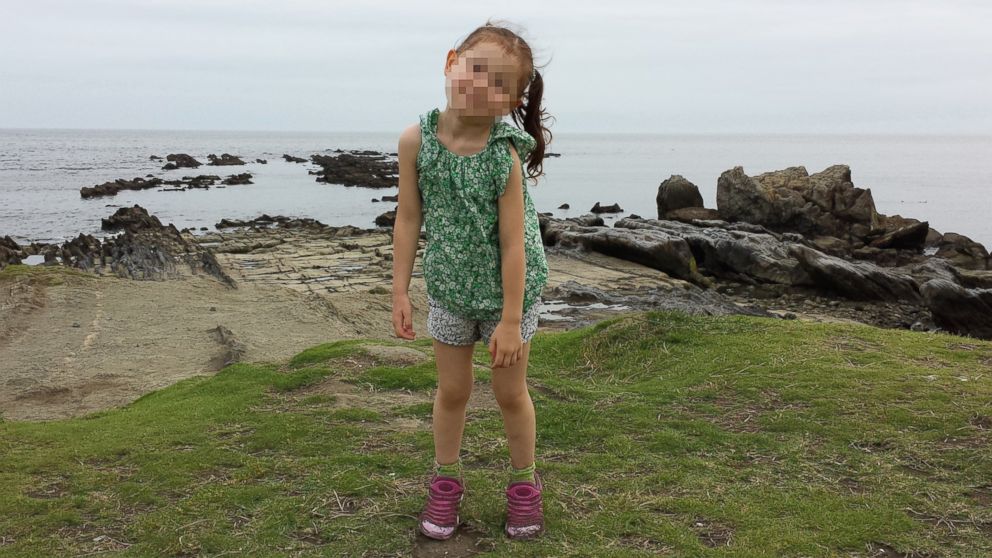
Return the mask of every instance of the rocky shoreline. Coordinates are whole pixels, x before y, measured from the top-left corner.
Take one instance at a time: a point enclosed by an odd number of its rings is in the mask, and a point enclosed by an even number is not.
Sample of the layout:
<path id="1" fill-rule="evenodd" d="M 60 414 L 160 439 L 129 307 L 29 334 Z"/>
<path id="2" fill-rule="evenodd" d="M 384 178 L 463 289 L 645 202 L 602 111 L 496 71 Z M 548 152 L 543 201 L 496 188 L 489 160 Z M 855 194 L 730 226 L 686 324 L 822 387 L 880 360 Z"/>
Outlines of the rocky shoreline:
<path id="1" fill-rule="evenodd" d="M 815 315 L 887 327 L 930 331 L 939 330 L 992 339 L 992 263 L 985 247 L 960 234 L 935 232 L 926 221 L 877 213 L 870 190 L 854 186 L 848 166 L 835 165 L 812 175 L 800 166 L 748 177 L 740 166 L 723 172 L 718 181 L 716 209 L 704 208 L 697 186 L 675 174 L 657 187 L 655 219 L 631 214 L 606 227 L 599 214 L 623 211 L 618 205 L 596 204 L 591 213 L 578 218 L 556 219 L 549 214 L 539 215 L 546 253 L 576 262 L 598 254 L 609 258 L 597 264 L 605 269 L 623 260 L 657 277 L 630 290 L 615 282 L 561 280 L 549 285 L 543 297 L 578 319 L 576 308 L 595 306 L 630 309 L 676 308 L 693 313 L 719 314 L 740 313 L 788 318 Z M 101 241 L 84 234 L 61 245 L 32 244 L 19 247 L 9 236 L 0 241 L 0 267 L 40 254 L 47 265 L 63 265 L 124 278 L 164 280 L 202 272 L 234 288 L 242 280 L 273 281 L 292 288 L 333 290 L 343 285 L 369 284 L 388 289 L 391 282 L 391 228 L 396 210 L 385 212 L 376 219 L 377 228 L 331 227 L 312 219 L 264 215 L 252 220 L 223 220 L 215 226 L 218 232 L 199 234 L 162 224 L 141 207 L 123 208 L 103 222 L 106 230 L 122 229 L 122 234 Z M 316 180 L 375 188 L 395 186 L 395 154 L 338 150 L 334 156 L 313 156 L 312 161 L 323 168 Z M 170 162 L 191 167 L 199 161 L 183 154 L 169 156 Z M 237 156 L 210 157 L 212 164 L 237 164 Z M 395 196 L 383 196 L 382 201 L 397 201 Z"/>

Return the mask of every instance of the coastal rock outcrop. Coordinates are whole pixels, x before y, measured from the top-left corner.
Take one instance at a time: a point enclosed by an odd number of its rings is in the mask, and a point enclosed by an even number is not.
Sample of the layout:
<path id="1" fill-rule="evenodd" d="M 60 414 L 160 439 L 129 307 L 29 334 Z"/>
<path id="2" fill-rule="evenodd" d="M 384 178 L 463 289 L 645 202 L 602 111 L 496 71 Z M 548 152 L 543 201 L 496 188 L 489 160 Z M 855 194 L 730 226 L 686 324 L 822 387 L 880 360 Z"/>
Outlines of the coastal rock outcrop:
<path id="1" fill-rule="evenodd" d="M 115 195 L 122 190 L 142 190 L 160 187 L 164 183 L 162 179 L 158 178 L 146 178 L 137 177 L 131 180 L 119 179 L 91 187 L 82 187 L 79 195 L 83 198 L 89 198 L 101 196 L 111 196 Z"/>
<path id="2" fill-rule="evenodd" d="M 171 154 L 167 155 L 166 159 L 168 162 L 161 170 L 174 170 L 180 168 L 197 168 L 203 165 L 193 157 L 187 154 L 182 153 L 180 154 Z"/>
<path id="3" fill-rule="evenodd" d="M 246 164 L 240 157 L 226 153 L 224 153 L 219 157 L 213 154 L 208 154 L 209 166 L 221 166 L 244 165 Z"/>
<path id="4" fill-rule="evenodd" d="M 336 155 L 312 155 L 311 160 L 323 170 L 309 172 L 317 175 L 317 182 L 374 188 L 389 188 L 398 186 L 398 164 L 395 159 L 384 154 L 372 151 L 353 151 L 349 152 L 341 152 Z"/>
<path id="5" fill-rule="evenodd" d="M 703 199 L 699 191 L 698 187 L 680 175 L 672 175 L 659 185 L 656 197 L 656 203 L 658 219 L 667 219 L 669 212 L 686 208 L 704 208 Z"/>
<path id="6" fill-rule="evenodd" d="M 0 239 L 0 270 L 10 264 L 20 264 L 22 260 L 25 256 L 20 247 L 10 236 L 5 236 Z"/>
<path id="7" fill-rule="evenodd" d="M 111 230 L 122 230 L 121 234 L 100 240 L 91 235 L 81 234 L 61 245 L 51 244 L 40 248 L 46 264 L 60 264 L 100 274 L 110 273 L 120 277 L 138 280 L 159 280 L 179 278 L 187 274 L 204 273 L 211 275 L 230 287 L 235 287 L 234 282 L 222 269 L 212 252 L 200 246 L 192 237 L 179 232 L 173 224 L 163 225 L 157 217 L 150 215 L 141 205 L 128 208 L 122 208 L 103 221 L 104 228 Z"/>
<path id="8" fill-rule="evenodd" d="M 802 165 L 749 177 L 740 165 L 721 174 L 717 186 L 717 209 L 721 218 L 727 221 L 743 221 L 762 225 L 772 230 L 796 232 L 808 236 L 828 235 L 853 243 L 862 243 L 871 231 L 878 227 L 878 217 L 870 189 L 856 188 L 851 181 L 850 167 L 844 165 L 835 165 L 810 176 Z"/>

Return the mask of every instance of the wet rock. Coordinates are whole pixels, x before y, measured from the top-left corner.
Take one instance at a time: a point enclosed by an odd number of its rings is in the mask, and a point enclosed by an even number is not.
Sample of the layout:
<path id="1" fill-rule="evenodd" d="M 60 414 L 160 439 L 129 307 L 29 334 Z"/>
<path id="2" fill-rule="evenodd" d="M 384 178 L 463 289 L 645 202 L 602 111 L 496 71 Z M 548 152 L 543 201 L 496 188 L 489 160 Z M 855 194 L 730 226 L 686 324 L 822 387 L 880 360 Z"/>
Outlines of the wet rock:
<path id="1" fill-rule="evenodd" d="M 668 212 L 685 208 L 703 208 L 703 199 L 697 187 L 692 183 L 680 175 L 673 175 L 660 184 L 656 196 L 656 202 L 658 219 L 665 219 Z"/>
<path id="2" fill-rule="evenodd" d="M 382 196 L 381 201 L 386 202 L 398 202 L 398 194 L 396 195 L 386 195 Z"/>
<path id="3" fill-rule="evenodd" d="M 305 163 L 309 161 L 305 158 L 297 157 L 293 156 L 285 153 L 282 157 L 283 157 L 285 161 L 295 163 Z"/>
<path id="4" fill-rule="evenodd" d="M 0 269 L 13 264 L 20 264 L 22 260 L 26 256 L 19 245 L 8 235 L 0 239 Z"/>
<path id="5" fill-rule="evenodd" d="M 146 178 L 137 177 L 131 180 L 119 179 L 91 187 L 84 187 L 80 189 L 80 194 L 82 198 L 89 198 L 103 196 L 111 196 L 115 195 L 122 190 L 140 190 L 156 188 L 163 184 L 162 179 L 156 178 L 144 179 Z"/>
<path id="6" fill-rule="evenodd" d="M 155 161 L 161 161 L 164 159 L 160 156 L 155 155 L 151 155 L 149 158 L 150 160 Z"/>
<path id="7" fill-rule="evenodd" d="M 563 203 L 557 208 L 560 209 L 570 209 L 570 205 L 567 203 Z"/>
<path id="8" fill-rule="evenodd" d="M 261 164 L 267 164 L 267 160 L 266 159 L 262 159 L 259 158 L 255 159 L 255 162 Z"/>
<path id="9" fill-rule="evenodd" d="M 243 173 L 236 175 L 232 175 L 224 179 L 222 183 L 226 185 L 236 185 L 253 184 L 252 179 L 251 181 L 252 175 L 251 173 Z"/>
<path id="10" fill-rule="evenodd" d="M 379 215 L 375 218 L 375 225 L 382 227 L 393 227 L 395 223 L 396 212 L 397 211 L 393 210 Z"/>
<path id="11" fill-rule="evenodd" d="M 132 207 L 124 207 L 119 209 L 111 216 L 107 218 L 103 218 L 101 225 L 102 230 L 113 231 L 124 229 L 132 231 L 136 231 L 142 229 L 158 229 L 162 228 L 162 224 L 157 217 L 149 215 L 146 209 L 137 204 Z"/>
<path id="12" fill-rule="evenodd" d="M 594 206 L 590 210 L 591 212 L 596 213 L 616 213 L 623 212 L 619 205 L 620 204 L 615 203 L 609 206 L 601 206 L 599 202 L 596 202 Z"/>
<path id="13" fill-rule="evenodd" d="M 213 154 L 209 154 L 208 157 L 209 162 L 208 165 L 213 166 L 222 166 L 245 165 L 245 162 L 240 157 L 226 153 L 224 153 L 219 157 Z"/>
<path id="14" fill-rule="evenodd" d="M 321 167 L 321 171 L 310 171 L 318 176 L 317 182 L 375 188 L 389 188 L 398 186 L 398 165 L 396 160 L 378 152 L 364 151 L 351 151 L 333 155 L 314 155 L 310 158 L 314 163 Z"/>
<path id="15" fill-rule="evenodd" d="M 174 170 L 180 168 L 197 168 L 203 164 L 201 163 L 191 156 L 187 154 L 170 154 L 165 158 L 169 162 L 163 168 L 163 170 Z"/>

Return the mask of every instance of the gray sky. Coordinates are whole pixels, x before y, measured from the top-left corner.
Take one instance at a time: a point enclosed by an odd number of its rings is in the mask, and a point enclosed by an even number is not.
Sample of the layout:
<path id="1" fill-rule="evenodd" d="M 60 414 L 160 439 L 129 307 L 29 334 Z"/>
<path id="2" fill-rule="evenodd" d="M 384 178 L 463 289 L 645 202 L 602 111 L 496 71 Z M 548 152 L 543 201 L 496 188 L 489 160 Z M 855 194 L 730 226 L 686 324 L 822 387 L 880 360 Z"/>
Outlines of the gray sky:
<path id="1" fill-rule="evenodd" d="M 772 0 L 552 2 L 505 0 L 497 3 L 384 1 L 116 0 L 0 0 L 0 128 L 29 127 L 362 131 L 398 131 L 431 106 L 444 106 L 442 65 L 446 51 L 489 16 L 521 24 L 546 71 L 546 106 L 557 118 L 554 130 L 563 132 L 712 133 L 716 132 L 905 133 L 992 133 L 992 2 L 957 0 L 831 0 Z"/>

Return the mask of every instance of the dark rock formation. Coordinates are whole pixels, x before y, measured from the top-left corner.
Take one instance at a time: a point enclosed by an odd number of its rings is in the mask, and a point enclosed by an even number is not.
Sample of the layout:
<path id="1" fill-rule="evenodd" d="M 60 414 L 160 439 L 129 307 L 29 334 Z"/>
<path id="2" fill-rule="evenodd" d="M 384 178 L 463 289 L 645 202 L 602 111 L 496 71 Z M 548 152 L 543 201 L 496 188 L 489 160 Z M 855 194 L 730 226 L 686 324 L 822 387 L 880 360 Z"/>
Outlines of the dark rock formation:
<path id="1" fill-rule="evenodd" d="M 131 180 L 121 179 L 91 187 L 84 187 L 80 189 L 80 194 L 82 198 L 88 198 L 102 196 L 111 196 L 115 195 L 122 190 L 139 190 L 155 188 L 161 186 L 163 183 L 162 179 L 156 178 L 145 179 L 140 177 L 137 177 Z"/>
<path id="2" fill-rule="evenodd" d="M 253 184 L 252 179 L 251 181 L 252 175 L 249 173 L 242 173 L 237 175 L 232 175 L 223 180 L 222 184 L 229 185 L 236 185 Z"/>
<path id="3" fill-rule="evenodd" d="M 309 171 L 313 174 L 318 175 L 317 182 L 376 188 L 398 187 L 398 165 L 395 160 L 377 152 L 361 151 L 341 152 L 337 155 L 312 155 L 311 160 L 323 169 L 319 171 Z"/>
<path id="4" fill-rule="evenodd" d="M 165 159 L 169 162 L 164 166 L 162 170 L 174 170 L 180 168 L 197 168 L 203 164 L 201 163 L 191 156 L 187 154 L 169 154 Z"/>
<path id="5" fill-rule="evenodd" d="M 596 202 L 594 206 L 589 210 L 593 213 L 615 213 L 624 212 L 617 202 L 609 206 L 601 206 L 599 202 Z"/>
<path id="6" fill-rule="evenodd" d="M 850 262 L 798 244 L 794 244 L 789 249 L 790 255 L 796 259 L 818 287 L 826 291 L 832 291 L 853 300 L 908 300 L 914 302 L 920 301 L 919 289 L 915 280 L 907 275 L 865 262 Z"/>
<path id="7" fill-rule="evenodd" d="M 219 157 L 213 154 L 208 155 L 209 166 L 221 166 L 244 165 L 246 164 L 240 157 L 226 153 L 224 153 Z"/>
<path id="8" fill-rule="evenodd" d="M 636 262 L 663 271 L 671 276 L 705 284 L 706 280 L 697 272 L 695 260 L 687 242 L 682 238 L 659 229 L 647 227 L 622 230 L 603 226 L 586 226 L 572 219 L 560 220 L 539 216 L 544 244 L 565 247 L 577 247 Z"/>
<path id="9" fill-rule="evenodd" d="M 308 160 L 304 158 L 296 157 L 288 154 L 284 154 L 282 157 L 288 162 L 299 163 L 306 163 Z"/>
<path id="10" fill-rule="evenodd" d="M 254 161 L 257 163 L 262 164 L 267 164 L 267 160 L 266 159 L 262 159 L 258 158 Z"/>
<path id="11" fill-rule="evenodd" d="M 146 209 L 137 204 L 132 207 L 123 207 L 117 210 L 113 215 L 108 218 L 103 218 L 101 226 L 102 230 L 113 231 L 124 229 L 134 232 L 143 229 L 158 229 L 162 228 L 162 224 L 157 217 L 149 215 Z"/>
<path id="12" fill-rule="evenodd" d="M 120 277 L 138 280 L 161 280 L 181 277 L 190 273 L 208 273 L 229 286 L 234 287 L 234 282 L 221 268 L 212 252 L 200 246 L 191 237 L 185 236 L 171 224 L 163 226 L 158 219 L 139 206 L 123 208 L 104 221 L 105 226 L 124 228 L 120 235 L 106 238 L 102 241 L 90 235 L 82 234 L 60 246 L 48 245 L 44 251 L 46 263 L 56 263 L 97 273 L 112 273 Z"/>
<path id="13" fill-rule="evenodd" d="M 989 253 L 984 246 L 963 235 L 950 232 L 942 235 L 937 243 L 935 256 L 947 259 L 956 266 L 966 269 L 983 270 L 992 269 Z"/>
<path id="14" fill-rule="evenodd" d="M 393 210 L 379 215 L 375 218 L 375 225 L 381 227 L 393 227 L 395 224 L 396 212 L 397 211 Z"/>
<path id="15" fill-rule="evenodd" d="M 320 230 L 330 229 L 339 230 L 350 232 L 360 231 L 361 229 L 351 226 L 337 227 L 331 227 L 311 218 L 295 218 L 283 216 L 271 216 L 264 214 L 256 218 L 249 220 L 227 219 L 223 219 L 214 226 L 218 229 L 233 228 L 269 228 L 274 226 L 280 228 L 300 228 Z"/>
<path id="16" fill-rule="evenodd" d="M 686 208 L 703 208 L 703 199 L 697 187 L 692 183 L 680 175 L 673 175 L 659 185 L 656 197 L 657 215 L 659 219 L 667 219 L 670 211 Z"/>
<path id="17" fill-rule="evenodd" d="M 626 218 L 615 222 L 614 229 L 655 230 L 685 241 L 690 249 L 699 272 L 716 277 L 736 280 L 746 283 L 777 283 L 787 285 L 812 285 L 813 281 L 794 258 L 789 255 L 789 243 L 780 236 L 759 226 L 738 223 L 712 222 L 707 226 L 695 226 L 681 222 L 662 220 L 635 220 Z M 697 282 L 706 285 L 708 281 Z"/>
<path id="18" fill-rule="evenodd" d="M 12 264 L 20 264 L 22 260 L 26 256 L 19 245 L 8 235 L 0 239 L 0 269 Z"/>
<path id="19" fill-rule="evenodd" d="M 937 278 L 926 282 L 921 286 L 921 291 L 936 323 L 947 330 L 985 339 L 992 339 L 992 289 L 967 289 L 960 285 L 949 280 Z"/>

